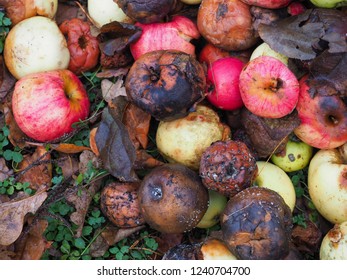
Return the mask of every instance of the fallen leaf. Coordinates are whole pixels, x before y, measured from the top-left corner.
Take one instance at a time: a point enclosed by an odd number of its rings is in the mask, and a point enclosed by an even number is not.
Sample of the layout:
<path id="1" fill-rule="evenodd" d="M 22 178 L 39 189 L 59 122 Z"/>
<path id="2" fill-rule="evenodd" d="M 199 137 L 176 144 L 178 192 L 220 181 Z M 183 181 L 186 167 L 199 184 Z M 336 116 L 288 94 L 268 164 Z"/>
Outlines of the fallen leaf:
<path id="1" fill-rule="evenodd" d="M 39 260 L 42 256 L 45 250 L 49 248 L 52 242 L 48 242 L 44 237 L 44 233 L 48 225 L 48 220 L 38 220 L 33 223 L 35 224 L 30 224 L 30 229 L 26 235 L 19 238 L 16 242 L 16 251 L 17 255 L 16 259 L 25 260 Z"/>
<path id="2" fill-rule="evenodd" d="M 156 159 L 149 154 L 144 150 L 141 149 L 136 151 L 136 160 L 134 166 L 135 169 L 138 170 L 145 169 L 143 170 L 152 169 L 157 166 L 164 164 L 165 163 L 161 161 Z"/>
<path id="3" fill-rule="evenodd" d="M 97 169 L 101 168 L 101 164 L 102 165 L 100 160 L 93 152 L 89 151 L 84 151 L 80 154 L 79 159 L 79 166 L 78 168 L 80 173 L 86 173 L 89 167 L 90 163 L 93 164 L 91 165 Z"/>
<path id="4" fill-rule="evenodd" d="M 127 96 L 126 93 L 122 78 L 120 78 L 114 83 L 107 79 L 103 79 L 101 83 L 101 87 L 103 99 L 108 103 L 112 103 L 112 100 L 119 96 Z"/>
<path id="5" fill-rule="evenodd" d="M 347 32 L 347 19 L 342 11 L 335 9 L 321 9 L 317 8 L 307 10 L 303 13 L 296 16 L 292 16 L 275 22 L 271 25 L 259 24 L 259 34 L 262 40 L 266 42 L 272 49 L 290 58 L 294 58 L 302 60 L 307 60 L 314 59 L 318 53 L 328 48 L 330 53 L 347 52 L 347 45 L 345 35 Z"/>
<path id="6" fill-rule="evenodd" d="M 27 213 L 35 213 L 45 200 L 47 197 L 47 191 L 41 191 L 29 197 L 20 200 L 7 202 L 0 204 L 0 245 L 9 245 L 16 241 L 20 235 L 23 227 L 24 219 Z"/>
<path id="7" fill-rule="evenodd" d="M 3 56 L 0 56 L 0 100 L 2 101 L 10 92 L 14 87 L 15 84 L 17 80 L 10 74 L 4 62 Z"/>
<path id="8" fill-rule="evenodd" d="M 0 245 L 0 260 L 14 260 L 16 257 L 16 253 L 12 250 L 14 250 L 13 246 L 4 246 Z"/>
<path id="9" fill-rule="evenodd" d="M 3 181 L 10 177 L 13 173 L 13 171 L 9 169 L 4 158 L 0 158 L 0 181 Z"/>
<path id="10" fill-rule="evenodd" d="M 104 168 L 113 176 L 122 181 L 134 182 L 139 180 L 134 170 L 134 164 L 136 157 L 136 153 L 135 148 L 131 140 L 128 132 L 124 125 L 118 117 L 110 114 L 109 108 L 105 108 L 102 115 L 102 119 L 97 130 L 95 138 L 96 142 Z"/>
<path id="11" fill-rule="evenodd" d="M 149 127 L 150 127 L 151 115 L 147 113 L 132 103 L 130 103 L 126 108 L 123 118 L 123 122 L 127 129 L 129 133 L 131 139 L 136 148 L 137 147 L 140 146 L 145 149 L 147 148 Z"/>
<path id="12" fill-rule="evenodd" d="M 78 18 L 82 20 L 86 20 L 87 16 L 83 12 L 78 5 L 76 5 L 75 1 L 71 1 L 64 3 L 61 1 L 59 1 L 59 7 L 57 10 L 56 17 L 55 15 L 55 20 L 58 25 L 60 25 L 63 21 L 72 19 L 74 18 Z"/>
<path id="13" fill-rule="evenodd" d="M 101 79 L 108 78 L 116 78 L 121 76 L 125 76 L 128 73 L 129 69 L 128 67 L 122 67 L 124 68 L 119 68 L 113 69 L 115 68 L 109 69 L 104 69 L 100 72 L 97 73 L 96 76 L 97 77 Z"/>
<path id="14" fill-rule="evenodd" d="M 79 146 L 74 144 L 66 143 L 60 143 L 58 144 L 51 144 L 51 148 L 59 152 L 65 153 L 68 154 L 80 153 L 83 151 L 87 150 L 91 150 L 90 147 L 83 146 Z"/>
<path id="15" fill-rule="evenodd" d="M 89 137 L 89 141 L 92 152 L 97 156 L 101 155 L 100 154 L 98 150 L 97 145 L 95 140 L 95 136 L 97 131 L 97 127 L 93 127 L 95 128 L 91 129 Z"/>
<path id="16" fill-rule="evenodd" d="M 65 178 L 69 178 L 76 174 L 78 172 L 79 168 L 79 161 L 73 156 L 67 154 L 67 155 L 60 154 L 60 156 L 58 159 L 58 166 L 61 167 L 63 176 Z"/>
<path id="17" fill-rule="evenodd" d="M 48 153 L 44 147 L 37 147 L 35 151 L 32 155 L 24 155 L 23 160 L 19 163 L 18 168 L 18 181 L 23 183 L 28 181 L 30 184 L 30 188 L 36 190 L 43 186 L 50 187 L 52 178 L 52 165 L 50 161 L 52 156 Z"/>
<path id="18" fill-rule="evenodd" d="M 4 112 L 6 125 L 9 127 L 10 132 L 8 138 L 13 146 L 17 146 L 23 149 L 26 145 L 26 140 L 28 137 L 21 131 L 16 122 L 13 115 L 11 108 L 11 104 L 5 103 L 3 108 Z"/>

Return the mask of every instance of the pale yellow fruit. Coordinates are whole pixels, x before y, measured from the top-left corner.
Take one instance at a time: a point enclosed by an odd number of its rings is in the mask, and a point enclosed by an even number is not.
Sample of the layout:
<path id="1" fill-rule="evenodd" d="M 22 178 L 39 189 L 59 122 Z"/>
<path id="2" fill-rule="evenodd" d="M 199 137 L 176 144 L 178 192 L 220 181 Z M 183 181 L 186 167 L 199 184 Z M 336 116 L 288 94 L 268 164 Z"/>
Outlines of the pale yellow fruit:
<path id="1" fill-rule="evenodd" d="M 210 146 L 214 142 L 220 140 L 226 140 L 230 135 L 230 129 L 220 121 L 218 114 L 210 108 L 202 105 L 198 105 L 195 112 L 191 112 L 188 116 L 172 121 L 160 121 L 156 134 L 156 143 L 159 151 L 170 163 L 180 163 L 195 170 L 199 170 L 201 156 L 205 149 Z"/>
<path id="2" fill-rule="evenodd" d="M 320 214 L 329 221 L 334 224 L 338 224 L 347 221 L 347 167 L 346 160 L 339 151 L 338 149 L 331 149 L 327 150 L 321 150 L 316 153 L 311 160 L 308 172 L 308 188 L 311 199 Z"/>
<path id="3" fill-rule="evenodd" d="M 279 60 L 285 64 L 288 65 L 288 57 L 277 52 L 272 49 L 271 48 L 268 44 L 264 42 L 265 43 L 260 44 L 252 53 L 250 59 L 251 60 L 252 60 L 260 56 L 270 56 L 275 58 Z"/>
<path id="4" fill-rule="evenodd" d="M 325 236 L 322 241 L 320 248 L 320 260 L 347 260 L 347 221 L 340 224 L 336 224 Z"/>
<path id="5" fill-rule="evenodd" d="M 132 21 L 123 11 L 118 5 L 117 3 L 112 0 L 88 0 L 87 6 L 88 8 L 88 13 L 89 15 L 93 20 L 96 26 L 99 28 L 106 24 L 107 24 L 113 21 L 124 22 L 130 22 Z"/>
<path id="6" fill-rule="evenodd" d="M 26 75 L 43 71 L 67 69 L 70 59 L 70 55 L 65 38 L 56 23 L 56 22 L 46 17 L 36 16 L 24 20 L 20 22 L 12 28 L 6 38 L 4 48 L 4 57 L 7 68 L 17 80 Z"/>
<path id="7" fill-rule="evenodd" d="M 275 191 L 282 196 L 282 197 L 293 213 L 293 211 L 295 206 L 296 200 L 295 188 L 289 176 L 282 169 L 275 165 L 271 163 L 263 161 L 258 161 L 257 163 L 258 169 L 258 173 L 254 183 L 260 187 L 264 187 Z"/>
<path id="8" fill-rule="evenodd" d="M 217 239 L 213 238 L 211 238 L 204 242 L 202 246 L 201 247 L 201 251 L 203 255 L 203 259 L 206 260 L 237 260 L 237 259 L 223 242 Z"/>

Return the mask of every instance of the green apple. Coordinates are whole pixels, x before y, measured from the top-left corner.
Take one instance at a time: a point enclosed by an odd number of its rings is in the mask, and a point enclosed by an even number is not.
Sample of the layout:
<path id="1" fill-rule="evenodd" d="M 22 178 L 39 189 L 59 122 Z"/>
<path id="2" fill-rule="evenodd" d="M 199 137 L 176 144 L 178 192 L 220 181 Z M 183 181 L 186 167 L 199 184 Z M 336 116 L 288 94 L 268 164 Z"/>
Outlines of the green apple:
<path id="1" fill-rule="evenodd" d="M 320 214 L 329 221 L 334 224 L 338 224 L 347 221 L 347 160 L 346 155 L 341 153 L 339 149 L 329 149 L 325 150 L 319 150 L 312 158 L 309 166 L 308 175 L 308 191 L 313 203 Z"/>
<path id="2" fill-rule="evenodd" d="M 199 228 L 209 228 L 217 224 L 219 221 L 220 214 L 222 213 L 227 203 L 227 198 L 219 193 L 215 191 L 211 190 L 209 190 L 209 205 L 207 210 L 197 226 Z"/>
<path id="3" fill-rule="evenodd" d="M 311 159 L 313 152 L 313 148 L 309 145 L 304 142 L 298 141 L 300 142 L 288 140 L 284 152 L 279 154 L 275 154 L 271 157 L 271 161 L 286 172 L 291 172 L 300 170 L 306 167 L 309 163 Z"/>
<path id="4" fill-rule="evenodd" d="M 295 206 L 296 200 L 295 188 L 289 176 L 282 169 L 275 165 L 271 163 L 263 161 L 257 161 L 258 173 L 253 184 L 261 187 L 265 187 L 274 191 L 280 194 L 284 200 L 291 210 L 293 212 Z"/>
<path id="5" fill-rule="evenodd" d="M 270 56 L 275 58 L 279 60 L 285 64 L 288 65 L 288 57 L 273 50 L 268 44 L 264 42 L 265 43 L 260 44 L 252 53 L 250 59 L 251 60 L 252 60 L 260 56 Z"/>
<path id="6" fill-rule="evenodd" d="M 333 8 L 338 7 L 345 6 L 347 5 L 347 1 L 345 0 L 309 0 L 316 6 L 322 8 Z"/>
<path id="7" fill-rule="evenodd" d="M 320 260 L 347 260 L 347 221 L 340 224 L 335 224 L 333 228 L 325 235 L 322 241 L 320 248 Z"/>

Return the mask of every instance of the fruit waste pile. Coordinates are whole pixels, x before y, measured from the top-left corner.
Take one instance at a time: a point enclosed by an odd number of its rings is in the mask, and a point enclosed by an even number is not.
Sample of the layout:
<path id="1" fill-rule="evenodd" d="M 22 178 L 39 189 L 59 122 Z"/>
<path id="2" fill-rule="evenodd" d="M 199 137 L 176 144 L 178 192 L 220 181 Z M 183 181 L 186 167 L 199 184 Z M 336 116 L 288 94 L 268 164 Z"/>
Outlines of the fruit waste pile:
<path id="1" fill-rule="evenodd" d="M 347 9 L 343 0 L 180 0 L 164 0 L 12 1 L 0 0 L 1 49 L 0 104 L 0 259 L 244 259 L 248 260 L 269 259 L 347 259 L 347 42 Z"/>

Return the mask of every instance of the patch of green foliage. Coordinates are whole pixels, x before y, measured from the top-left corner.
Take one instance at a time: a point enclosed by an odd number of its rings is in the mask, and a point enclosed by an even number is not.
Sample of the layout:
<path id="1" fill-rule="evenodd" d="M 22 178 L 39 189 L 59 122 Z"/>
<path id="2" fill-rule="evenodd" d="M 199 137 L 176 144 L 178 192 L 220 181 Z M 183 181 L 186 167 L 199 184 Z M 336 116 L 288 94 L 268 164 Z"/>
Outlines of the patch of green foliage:
<path id="1" fill-rule="evenodd" d="M 3 181 L 0 181 L 0 194 L 13 195 L 15 191 L 23 191 L 29 195 L 33 193 L 33 190 L 29 188 L 30 184 L 27 182 L 22 183 L 20 182 L 16 182 L 14 177 L 11 177 Z"/>
<path id="2" fill-rule="evenodd" d="M 4 47 L 4 45 L 5 39 L 10 29 L 11 21 L 8 17 L 7 18 L 3 12 L 0 12 L 0 54 L 3 53 Z"/>
<path id="3" fill-rule="evenodd" d="M 3 126 L 0 131 L 0 154 L 4 159 L 8 161 L 12 161 L 16 164 L 20 163 L 23 159 L 23 157 L 19 148 L 17 147 L 12 148 L 8 139 L 9 134 L 9 130 L 7 126 Z"/>

